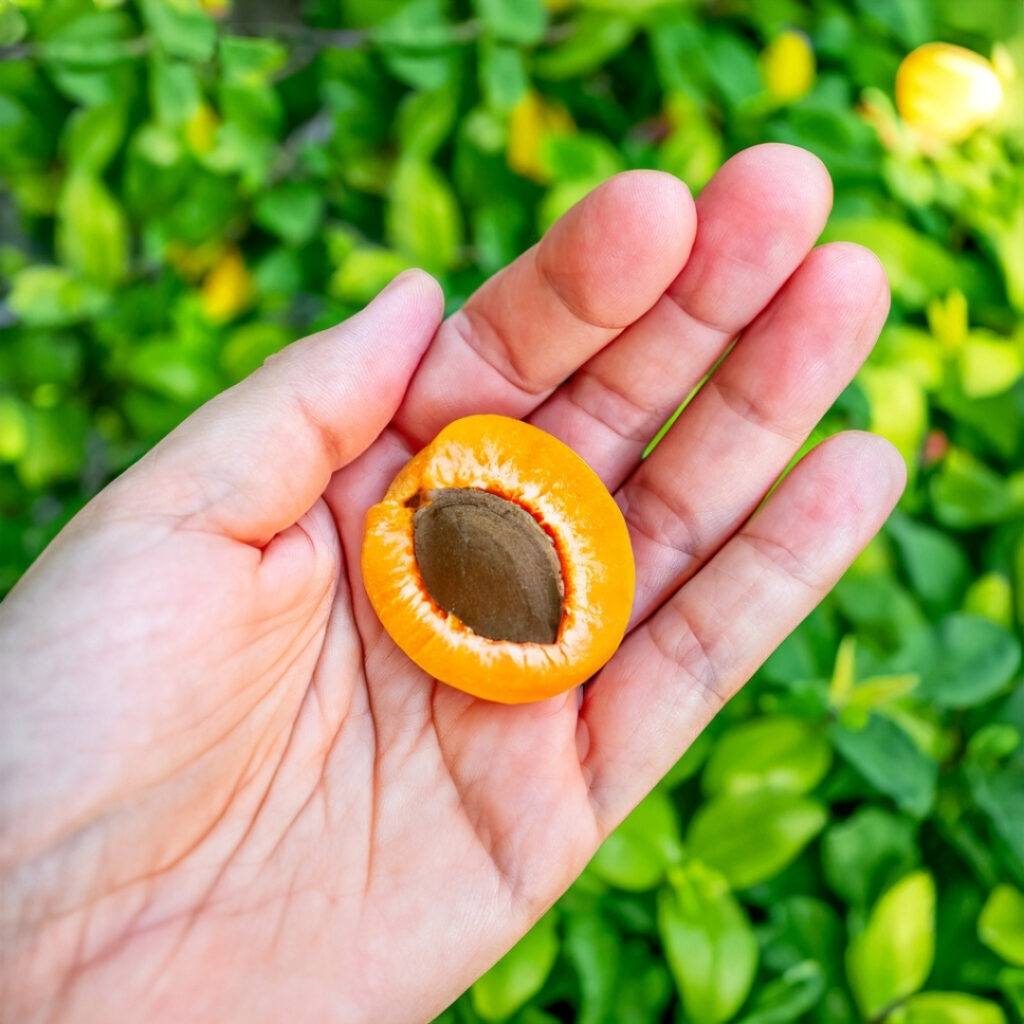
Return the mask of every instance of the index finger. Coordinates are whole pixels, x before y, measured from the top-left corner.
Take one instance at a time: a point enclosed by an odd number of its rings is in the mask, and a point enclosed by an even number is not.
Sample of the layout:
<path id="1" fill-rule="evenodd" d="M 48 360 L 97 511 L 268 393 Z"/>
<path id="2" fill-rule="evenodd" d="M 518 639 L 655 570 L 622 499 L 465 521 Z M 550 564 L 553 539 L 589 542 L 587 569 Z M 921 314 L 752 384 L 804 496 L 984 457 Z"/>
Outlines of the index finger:
<path id="1" fill-rule="evenodd" d="M 486 282 L 442 326 L 415 375 L 395 420 L 397 428 L 417 446 L 426 443 L 449 421 L 480 411 L 520 417 L 529 413 L 564 379 L 653 306 L 678 274 L 689 255 L 696 228 L 695 206 L 686 186 L 674 176 L 653 170 L 621 173 L 601 185 L 563 216 L 534 247 Z"/>

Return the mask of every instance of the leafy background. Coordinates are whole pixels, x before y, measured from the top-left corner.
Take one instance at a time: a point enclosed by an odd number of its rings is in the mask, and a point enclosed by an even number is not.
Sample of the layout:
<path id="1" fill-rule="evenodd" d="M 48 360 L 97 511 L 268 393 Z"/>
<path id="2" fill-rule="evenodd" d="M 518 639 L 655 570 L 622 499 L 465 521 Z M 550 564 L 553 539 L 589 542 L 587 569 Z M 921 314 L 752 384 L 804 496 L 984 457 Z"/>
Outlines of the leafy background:
<path id="1" fill-rule="evenodd" d="M 0 0 L 0 594 L 85 500 L 204 400 L 247 373 L 288 340 L 352 314 L 401 268 L 419 264 L 440 277 L 453 308 L 597 182 L 626 167 L 661 167 L 699 189 L 731 152 L 766 139 L 803 145 L 824 158 L 837 187 L 828 234 L 874 247 L 891 275 L 894 309 L 877 350 L 811 439 L 853 425 L 889 435 L 910 464 L 909 490 L 881 536 L 596 856 L 578 883 L 515 949 L 442 1016 L 442 1021 L 609 1022 L 991 1024 L 1024 1016 L 1024 691 L 1020 676 L 1024 583 L 1024 221 L 1021 9 L 1013 0 L 718 0 L 263 0 Z M 955 146 L 932 145 L 906 131 L 893 108 L 894 72 L 911 48 L 939 38 L 991 55 L 1011 83 L 1002 119 Z"/>

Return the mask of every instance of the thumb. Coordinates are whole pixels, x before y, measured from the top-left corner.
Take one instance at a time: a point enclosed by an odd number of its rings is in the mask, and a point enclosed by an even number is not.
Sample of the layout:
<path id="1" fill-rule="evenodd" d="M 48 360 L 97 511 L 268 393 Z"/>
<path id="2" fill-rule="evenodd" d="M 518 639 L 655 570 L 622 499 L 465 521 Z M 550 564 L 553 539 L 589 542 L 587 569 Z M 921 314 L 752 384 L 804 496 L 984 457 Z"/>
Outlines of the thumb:
<path id="1" fill-rule="evenodd" d="M 387 425 L 401 401 L 409 381 L 443 314 L 443 299 L 437 283 L 423 271 L 409 271 L 396 277 L 364 310 L 339 325 L 291 344 L 249 377 L 197 410 L 122 479 L 123 486 L 137 487 L 134 504 L 261 546 L 308 511 L 325 489 L 332 473 L 364 451 Z"/>

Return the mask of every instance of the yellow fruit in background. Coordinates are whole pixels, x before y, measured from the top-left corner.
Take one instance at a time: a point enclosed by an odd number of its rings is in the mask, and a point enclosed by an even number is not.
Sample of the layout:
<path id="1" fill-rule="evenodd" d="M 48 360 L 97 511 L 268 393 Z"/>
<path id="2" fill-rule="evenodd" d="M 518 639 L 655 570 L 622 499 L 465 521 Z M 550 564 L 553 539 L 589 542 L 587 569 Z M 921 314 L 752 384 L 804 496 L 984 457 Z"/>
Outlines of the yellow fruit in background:
<path id="1" fill-rule="evenodd" d="M 954 142 L 962 140 L 995 116 L 1003 100 L 1003 87 L 993 65 L 981 55 L 961 47 L 939 42 L 922 45 L 906 56 L 898 69 L 896 80 L 896 105 L 903 121 L 921 135 L 937 141 Z"/>
<path id="2" fill-rule="evenodd" d="M 810 42 L 805 34 L 796 30 L 786 30 L 776 36 L 761 54 L 761 72 L 766 89 L 773 98 L 783 103 L 796 101 L 808 93 L 813 86 L 816 75 L 816 61 Z"/>
<path id="3" fill-rule="evenodd" d="M 229 248 L 204 279 L 201 290 L 201 304 L 204 315 L 210 320 L 219 322 L 229 320 L 249 306 L 253 295 L 252 279 L 241 254 L 237 248 Z"/>

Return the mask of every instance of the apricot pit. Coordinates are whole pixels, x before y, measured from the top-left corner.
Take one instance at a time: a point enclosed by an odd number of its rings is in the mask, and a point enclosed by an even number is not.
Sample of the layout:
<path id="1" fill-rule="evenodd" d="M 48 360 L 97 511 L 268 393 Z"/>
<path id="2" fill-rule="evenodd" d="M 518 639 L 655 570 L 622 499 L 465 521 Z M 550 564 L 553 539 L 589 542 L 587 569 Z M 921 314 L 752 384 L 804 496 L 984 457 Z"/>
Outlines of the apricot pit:
<path id="1" fill-rule="evenodd" d="M 538 428 L 501 416 L 470 416 L 450 424 L 400 471 L 381 502 L 369 509 L 362 553 L 363 577 L 371 603 L 389 635 L 411 659 L 437 679 L 479 697 L 509 703 L 543 699 L 585 681 L 608 660 L 620 644 L 631 613 L 635 573 L 627 529 L 619 509 L 599 478 L 573 450 Z"/>

